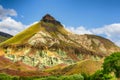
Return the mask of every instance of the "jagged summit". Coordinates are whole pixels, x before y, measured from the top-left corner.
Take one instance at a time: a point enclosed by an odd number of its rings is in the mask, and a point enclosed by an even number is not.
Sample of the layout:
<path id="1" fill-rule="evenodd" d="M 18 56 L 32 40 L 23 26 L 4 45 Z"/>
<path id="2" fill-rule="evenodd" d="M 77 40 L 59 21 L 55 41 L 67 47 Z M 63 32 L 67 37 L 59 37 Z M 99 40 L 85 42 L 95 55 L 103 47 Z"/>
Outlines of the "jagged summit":
<path id="1" fill-rule="evenodd" d="M 62 24 L 53 17 L 49 14 L 44 15 L 46 16 L 42 16 L 44 17 L 40 20 L 42 21 L 51 23 L 56 24 Z"/>
<path id="2" fill-rule="evenodd" d="M 51 21 L 56 19 L 49 14 L 47 14 L 41 19 L 44 20 L 51 20 Z"/>

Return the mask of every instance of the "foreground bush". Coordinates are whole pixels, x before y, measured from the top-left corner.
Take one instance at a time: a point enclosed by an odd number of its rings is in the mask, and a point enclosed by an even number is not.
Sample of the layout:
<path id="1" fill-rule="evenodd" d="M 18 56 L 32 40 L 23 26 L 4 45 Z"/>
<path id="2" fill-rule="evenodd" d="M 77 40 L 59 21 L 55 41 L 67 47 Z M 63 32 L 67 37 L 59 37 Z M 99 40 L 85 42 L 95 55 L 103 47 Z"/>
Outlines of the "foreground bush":
<path id="1" fill-rule="evenodd" d="M 90 76 L 89 80 L 116 80 L 116 76 L 118 78 L 120 78 L 120 52 L 115 52 L 117 53 L 114 53 L 104 59 L 103 68 L 103 70 L 99 70 L 91 76 Z"/>
<path id="2" fill-rule="evenodd" d="M 63 76 L 49 76 L 44 78 L 40 77 L 22 77 L 10 76 L 6 74 L 0 74 L 0 80 L 84 80 L 84 77 L 80 74 L 69 75 Z"/>
<path id="3" fill-rule="evenodd" d="M 14 76 L 10 76 L 6 74 L 0 74 L 0 80 L 19 80 L 19 77 Z"/>
<path id="4" fill-rule="evenodd" d="M 117 78 L 120 78 L 120 52 L 117 52 L 110 55 L 111 56 L 106 57 L 104 61 L 103 66 L 104 73 L 107 73 L 108 74 L 113 72 Z"/>
<path id="5" fill-rule="evenodd" d="M 58 78 L 61 80 L 84 80 L 84 77 L 80 74 L 75 74 L 74 75 L 62 76 Z"/>
<path id="6" fill-rule="evenodd" d="M 89 80 L 113 80 L 113 77 L 111 75 L 107 74 L 105 74 L 102 70 L 98 70 L 98 71 L 91 76 L 90 76 Z"/>

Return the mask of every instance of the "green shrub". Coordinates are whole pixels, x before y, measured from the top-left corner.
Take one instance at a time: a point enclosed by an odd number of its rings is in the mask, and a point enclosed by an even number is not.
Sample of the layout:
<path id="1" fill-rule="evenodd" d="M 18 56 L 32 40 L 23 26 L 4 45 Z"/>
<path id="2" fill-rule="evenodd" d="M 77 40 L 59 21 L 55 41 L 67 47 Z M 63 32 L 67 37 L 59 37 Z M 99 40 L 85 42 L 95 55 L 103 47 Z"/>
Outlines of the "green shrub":
<path id="1" fill-rule="evenodd" d="M 19 77 L 15 76 L 11 76 L 6 74 L 0 74 L 0 80 L 19 80 Z"/>
<path id="2" fill-rule="evenodd" d="M 60 80 L 60 79 L 54 76 L 49 76 L 49 77 L 44 80 Z"/>
<path id="3" fill-rule="evenodd" d="M 105 74 L 102 70 L 98 70 L 97 72 L 90 76 L 89 80 L 112 80 L 113 77 L 111 75 L 107 74 Z"/>
<path id="4" fill-rule="evenodd" d="M 73 75 L 61 76 L 58 78 L 61 80 L 84 80 L 84 77 L 80 74 L 75 74 Z"/>
<path id="5" fill-rule="evenodd" d="M 84 73 L 80 74 L 83 76 L 84 80 L 89 80 L 89 75 L 88 75 Z"/>
<path id="6" fill-rule="evenodd" d="M 104 73 L 108 74 L 112 72 L 114 73 L 116 77 L 120 78 L 120 52 L 115 52 L 117 53 L 114 53 L 104 59 L 103 67 Z"/>
<path id="7" fill-rule="evenodd" d="M 0 80 L 84 80 L 84 77 L 80 74 L 69 75 L 63 76 L 54 76 L 42 77 L 44 78 L 40 77 L 22 77 L 12 76 L 5 74 L 0 74 Z"/>

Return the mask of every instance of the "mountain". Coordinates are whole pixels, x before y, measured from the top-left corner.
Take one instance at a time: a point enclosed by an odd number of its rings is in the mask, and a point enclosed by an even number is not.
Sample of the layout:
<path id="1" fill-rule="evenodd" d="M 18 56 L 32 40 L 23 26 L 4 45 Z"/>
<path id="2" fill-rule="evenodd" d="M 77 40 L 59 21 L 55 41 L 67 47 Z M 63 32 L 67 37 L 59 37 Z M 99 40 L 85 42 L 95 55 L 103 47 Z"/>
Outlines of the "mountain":
<path id="1" fill-rule="evenodd" d="M 5 33 L 0 31 L 0 43 L 12 37 L 12 35 Z"/>
<path id="2" fill-rule="evenodd" d="M 64 29 L 62 25 L 51 16 L 47 14 L 47 15 L 43 17 L 43 19 L 39 22 L 31 26 L 27 29 L 21 32 L 12 38 L 3 43 L 3 45 L 8 44 L 21 44 L 28 43 L 28 40 L 32 37 L 36 35 L 34 34 L 37 34 L 39 32 L 46 32 L 51 35 L 55 37 L 56 34 L 58 33 L 62 34 L 60 33 L 65 34 L 69 33 Z M 48 22 L 47 20 L 48 18 Z"/>
<path id="3" fill-rule="evenodd" d="M 87 34 L 81 35 L 75 34 L 70 32 L 66 30 L 62 24 L 53 17 L 51 15 L 47 14 L 37 23 L 31 26 L 25 30 L 19 33 L 13 37 L 1 43 L 0 44 L 0 55 L 3 56 L 8 59 L 15 63 L 20 62 L 23 64 L 33 67 L 37 68 L 39 72 L 40 71 L 44 71 L 46 69 L 50 69 L 55 66 L 67 66 L 72 65 L 76 63 L 74 66 L 78 66 L 76 62 L 86 60 L 88 59 L 93 60 L 100 60 L 114 52 L 120 51 L 120 48 L 114 44 L 114 43 L 107 39 L 99 36 Z M 70 70 L 72 74 L 73 71 Z M 92 63 L 96 64 L 95 62 Z"/>

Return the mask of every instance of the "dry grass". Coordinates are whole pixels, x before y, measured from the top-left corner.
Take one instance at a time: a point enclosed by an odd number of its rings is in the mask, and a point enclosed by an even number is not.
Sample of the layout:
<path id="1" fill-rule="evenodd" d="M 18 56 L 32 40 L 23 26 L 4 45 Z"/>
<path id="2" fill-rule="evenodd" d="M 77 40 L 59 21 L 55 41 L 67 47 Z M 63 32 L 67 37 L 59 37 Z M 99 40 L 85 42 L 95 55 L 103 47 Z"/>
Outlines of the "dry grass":
<path id="1" fill-rule="evenodd" d="M 64 75 L 62 74 L 66 75 L 77 74 L 82 73 L 80 74 L 84 73 L 90 75 L 97 71 L 98 70 L 100 70 L 102 65 L 102 61 L 98 61 L 88 60 L 82 60 L 84 61 L 80 61 L 72 65 L 67 66 L 65 65 L 61 65 L 63 66 L 59 65 L 58 67 L 58 65 L 51 68 L 44 70 L 47 72 L 54 74 L 61 74 Z"/>
<path id="2" fill-rule="evenodd" d="M 19 33 L 13 37 L 2 43 L 0 45 L 3 45 L 8 44 L 6 45 L 10 44 L 8 45 L 13 44 L 18 44 L 25 43 L 25 41 L 31 37 L 36 33 L 41 30 L 42 30 L 40 23 L 37 23 L 31 26 L 25 30 Z"/>
<path id="3" fill-rule="evenodd" d="M 72 74 L 81 73 L 85 73 L 90 75 L 97 71 L 97 70 L 101 69 L 102 63 L 102 61 L 97 61 L 89 60 L 86 60 L 78 62 L 75 64 L 69 69 L 69 66 L 64 68 L 63 71 L 66 69 L 68 70 L 65 74 L 67 75 Z"/>

